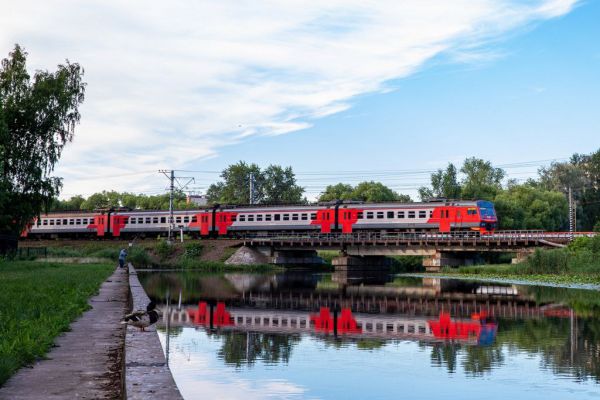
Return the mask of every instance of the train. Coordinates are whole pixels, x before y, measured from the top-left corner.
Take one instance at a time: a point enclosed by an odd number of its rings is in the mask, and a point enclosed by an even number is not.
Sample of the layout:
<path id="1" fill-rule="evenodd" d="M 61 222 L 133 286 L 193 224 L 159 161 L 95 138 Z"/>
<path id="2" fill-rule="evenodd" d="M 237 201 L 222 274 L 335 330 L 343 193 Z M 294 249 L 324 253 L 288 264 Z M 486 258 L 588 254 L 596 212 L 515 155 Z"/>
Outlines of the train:
<path id="1" fill-rule="evenodd" d="M 358 232 L 431 232 L 473 231 L 490 235 L 497 227 L 497 218 L 493 203 L 481 200 L 467 201 L 448 201 L 404 203 L 389 202 L 385 203 L 363 203 L 338 201 L 324 204 L 289 206 L 226 206 L 216 205 L 205 209 L 173 211 L 173 226 L 169 223 L 170 211 L 151 211 L 119 209 L 103 210 L 92 212 L 59 212 L 44 214 L 34 220 L 22 233 L 21 237 L 32 238 L 88 237 L 107 238 L 153 237 L 167 235 L 170 227 L 185 234 L 200 238 L 239 237 L 247 235 L 265 235 L 283 233 L 338 233 L 347 234 Z"/>

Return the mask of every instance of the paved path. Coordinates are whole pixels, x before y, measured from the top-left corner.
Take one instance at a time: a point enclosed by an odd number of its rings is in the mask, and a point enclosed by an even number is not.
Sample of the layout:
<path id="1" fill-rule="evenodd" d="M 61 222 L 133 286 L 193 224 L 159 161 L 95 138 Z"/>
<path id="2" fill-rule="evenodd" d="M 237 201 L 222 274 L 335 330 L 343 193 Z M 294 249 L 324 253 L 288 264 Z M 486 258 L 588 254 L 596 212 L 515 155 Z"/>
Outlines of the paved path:
<path id="1" fill-rule="evenodd" d="M 120 399 L 122 395 L 122 369 L 125 328 L 119 322 L 128 310 L 128 276 L 126 270 L 118 269 L 101 286 L 99 294 L 90 299 L 89 303 L 93 308 L 87 311 L 71 325 L 71 330 L 59 336 L 55 342 L 56 346 L 47 354 L 48 359 L 36 362 L 32 368 L 21 368 L 0 390 L 0 399 L 20 400 L 25 399 L 31 400 L 42 399 Z"/>

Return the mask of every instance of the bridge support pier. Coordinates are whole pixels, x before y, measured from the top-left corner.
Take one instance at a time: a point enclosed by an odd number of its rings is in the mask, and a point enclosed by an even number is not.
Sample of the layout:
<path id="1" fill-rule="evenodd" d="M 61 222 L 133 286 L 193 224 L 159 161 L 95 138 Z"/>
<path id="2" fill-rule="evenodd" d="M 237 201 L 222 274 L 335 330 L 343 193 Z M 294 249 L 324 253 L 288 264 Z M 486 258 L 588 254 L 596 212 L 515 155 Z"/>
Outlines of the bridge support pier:
<path id="1" fill-rule="evenodd" d="M 277 250 L 273 251 L 270 257 L 270 263 L 278 265 L 319 265 L 324 263 L 324 261 L 318 254 L 316 250 Z"/>
<path id="2" fill-rule="evenodd" d="M 332 265 L 336 268 L 331 279 L 335 282 L 346 284 L 359 283 L 384 283 L 390 271 L 391 259 L 384 256 L 354 256 L 342 255 L 332 259 Z"/>
<path id="3" fill-rule="evenodd" d="M 467 265 L 474 265 L 479 259 L 478 254 L 468 253 L 439 252 L 423 258 L 423 265 L 427 272 L 439 272 L 443 266 L 455 267 Z"/>

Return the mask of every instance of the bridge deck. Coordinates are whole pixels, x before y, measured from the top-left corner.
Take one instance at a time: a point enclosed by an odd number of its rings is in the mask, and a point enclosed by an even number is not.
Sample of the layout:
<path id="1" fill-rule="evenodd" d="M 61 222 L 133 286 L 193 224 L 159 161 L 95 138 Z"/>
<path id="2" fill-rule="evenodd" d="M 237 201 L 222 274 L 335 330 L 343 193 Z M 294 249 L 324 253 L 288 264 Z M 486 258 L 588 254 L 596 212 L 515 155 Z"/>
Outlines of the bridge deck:
<path id="1" fill-rule="evenodd" d="M 489 235 L 481 235 L 476 232 L 428 233 L 383 233 L 361 232 L 346 234 L 337 233 L 331 234 L 284 234 L 247 236 L 243 238 L 244 245 L 256 247 L 265 246 L 281 249 L 297 250 L 308 249 L 341 249 L 363 247 L 390 248 L 407 249 L 411 248 L 444 251 L 517 251 L 531 249 L 538 247 L 563 247 L 576 237 L 590 237 L 596 234 L 591 232 L 579 232 L 575 233 L 563 232 L 521 231 L 502 231 Z"/>

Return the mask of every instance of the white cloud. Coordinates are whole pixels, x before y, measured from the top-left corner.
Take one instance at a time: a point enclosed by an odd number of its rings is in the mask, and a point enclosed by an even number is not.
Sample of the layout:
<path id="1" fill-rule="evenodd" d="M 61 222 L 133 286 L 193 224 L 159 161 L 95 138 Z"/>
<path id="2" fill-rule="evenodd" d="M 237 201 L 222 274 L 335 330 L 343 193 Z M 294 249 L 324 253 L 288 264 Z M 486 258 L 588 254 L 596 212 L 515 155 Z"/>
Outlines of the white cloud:
<path id="1" fill-rule="evenodd" d="M 42 2 L 24 0 L 6 2 L 0 15 L 0 52 L 5 56 L 16 41 L 28 49 L 30 67 L 51 69 L 65 57 L 83 64 L 89 84 L 75 141 L 66 150 L 57 173 L 65 177 L 65 193 L 88 193 L 103 189 L 150 190 L 154 185 L 141 183 L 131 188 L 131 178 L 98 182 L 80 177 L 83 170 L 93 175 L 119 174 L 184 166 L 188 160 L 214 157 L 219 148 L 253 135 L 278 135 L 310 127 L 318 118 L 348 109 L 356 95 L 389 90 L 386 81 L 409 76 L 435 55 L 447 53 L 463 63 L 493 58 L 496 53 L 484 46 L 531 23 L 563 15 L 572 9 L 577 0 L 480 0 L 424 0 L 396 1 L 332 0 L 325 2 L 309 2 L 297 0 L 252 2 L 248 1 L 89 1 L 84 3 L 72 0 Z"/>

